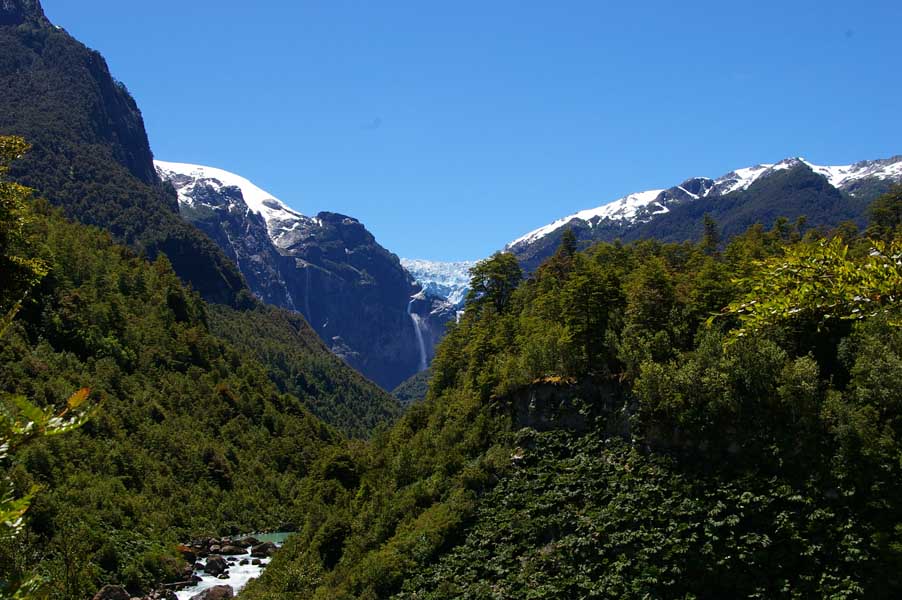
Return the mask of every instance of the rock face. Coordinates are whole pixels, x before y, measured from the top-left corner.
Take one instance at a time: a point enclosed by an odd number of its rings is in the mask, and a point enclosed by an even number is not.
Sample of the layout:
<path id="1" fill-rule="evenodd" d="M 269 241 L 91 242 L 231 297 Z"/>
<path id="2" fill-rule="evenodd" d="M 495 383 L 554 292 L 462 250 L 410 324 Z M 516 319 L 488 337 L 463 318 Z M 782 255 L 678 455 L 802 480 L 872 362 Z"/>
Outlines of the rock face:
<path id="1" fill-rule="evenodd" d="M 313 217 L 305 216 L 239 175 L 211 167 L 156 161 L 158 173 L 176 189 L 181 216 L 208 234 L 238 266 L 254 293 L 263 301 L 301 312 L 331 350 L 355 368 L 387 390 L 424 368 L 423 359 L 428 364 L 438 339 L 444 332 L 444 324 L 457 313 L 439 299 L 426 296 L 396 256 L 380 245 L 362 223 L 349 216 L 323 211 Z"/>
<path id="2" fill-rule="evenodd" d="M 628 413 L 619 414 L 626 405 L 622 387 L 612 382 L 588 380 L 577 382 L 553 380 L 537 381 L 514 392 L 499 400 L 499 408 L 508 411 L 515 429 L 530 428 L 540 431 L 563 429 L 579 432 L 584 432 L 595 426 L 599 417 L 604 417 L 609 432 L 625 436 L 628 432 Z"/>

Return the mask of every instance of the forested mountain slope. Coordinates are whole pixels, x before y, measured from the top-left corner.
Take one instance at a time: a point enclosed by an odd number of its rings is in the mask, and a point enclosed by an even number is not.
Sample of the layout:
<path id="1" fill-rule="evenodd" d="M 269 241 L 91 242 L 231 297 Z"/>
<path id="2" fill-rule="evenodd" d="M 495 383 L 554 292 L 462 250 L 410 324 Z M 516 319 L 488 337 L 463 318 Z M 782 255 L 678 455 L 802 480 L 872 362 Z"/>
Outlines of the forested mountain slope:
<path id="1" fill-rule="evenodd" d="M 306 323 L 275 310 L 261 320 L 257 304 L 236 266 L 205 234 L 179 217 L 177 193 L 158 178 L 140 111 L 124 86 L 112 78 L 102 57 L 47 21 L 38 1 L 12 0 L 4 3 L 0 31 L 0 133 L 22 133 L 31 146 L 29 151 L 10 165 L 9 178 L 32 187 L 70 218 L 105 229 L 117 242 L 126 244 L 151 261 L 163 253 L 177 274 L 209 301 L 239 308 L 218 320 L 232 322 L 220 328 L 226 333 L 253 328 L 241 324 L 255 321 L 258 328 L 241 339 L 244 349 L 261 361 L 282 391 L 292 391 L 320 416 L 351 435 L 364 436 L 378 422 L 398 413 L 398 403 L 361 378 L 342 372 L 339 379 L 353 383 L 349 389 L 329 381 L 332 372 L 342 371 L 331 357 L 324 359 L 323 346 L 312 337 Z M 307 380 L 311 372 L 305 364 L 315 354 L 319 361 L 316 382 Z M 266 338 L 256 333 L 265 329 L 270 335 Z"/>
<path id="2" fill-rule="evenodd" d="M 6 0 L 0 24 L 0 134 L 24 136 L 33 146 L 32 152 L 12 167 L 12 178 L 36 190 L 74 219 L 109 230 L 117 240 L 146 253 L 151 259 L 164 252 L 181 278 L 188 282 L 208 300 L 235 305 L 242 303 L 241 294 L 245 287 L 239 272 L 210 239 L 179 218 L 176 195 L 162 184 L 155 171 L 141 112 L 123 84 L 113 79 L 103 58 L 60 29 L 49 24 L 37 0 Z"/>
<path id="3" fill-rule="evenodd" d="M 578 254 L 574 237 L 522 284 L 516 259 L 503 253 L 479 264 L 474 274 L 474 291 L 463 318 L 440 345 L 426 401 L 412 406 L 396 426 L 365 447 L 350 447 L 341 475 L 309 478 L 303 485 L 309 508 L 299 534 L 245 595 L 250 598 L 442 598 L 850 597 L 893 598 L 902 591 L 902 531 L 899 379 L 902 375 L 902 269 L 902 190 L 879 200 L 867 238 L 802 237 L 794 227 L 751 228 L 721 250 L 712 238 L 697 244 L 601 244 Z"/>
<path id="4" fill-rule="evenodd" d="M 14 316 L 0 340 L 0 409 L 17 419 L 13 397 L 20 396 L 41 407 L 60 407 L 74 391 L 88 387 L 93 410 L 86 426 L 72 433 L 39 441 L 19 453 L 9 469 L 17 496 L 24 496 L 35 484 L 41 488 L 29 510 L 25 535 L 0 548 L 0 582 L 11 582 L 28 573 L 47 577 L 52 598 L 85 598 L 105 583 L 122 583 L 136 595 L 163 581 L 182 580 L 184 561 L 175 552 L 175 544 L 193 535 L 259 530 L 298 520 L 305 510 L 299 484 L 345 440 L 338 429 L 361 437 L 398 413 L 398 403 L 329 352 L 301 318 L 280 309 L 259 306 L 243 310 L 209 305 L 180 281 L 165 256 L 149 263 L 99 229 L 69 222 L 45 201 L 27 200 L 27 191 L 3 180 L 0 168 L 0 317 Z M 35 265 L 37 283 L 17 276 L 17 265 Z"/>

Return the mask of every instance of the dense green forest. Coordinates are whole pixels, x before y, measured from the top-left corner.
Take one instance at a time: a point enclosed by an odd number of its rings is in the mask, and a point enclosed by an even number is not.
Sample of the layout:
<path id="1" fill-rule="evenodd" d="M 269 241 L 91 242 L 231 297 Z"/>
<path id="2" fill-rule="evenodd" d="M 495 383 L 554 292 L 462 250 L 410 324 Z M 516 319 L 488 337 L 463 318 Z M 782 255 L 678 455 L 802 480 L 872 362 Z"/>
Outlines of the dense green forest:
<path id="1" fill-rule="evenodd" d="M 860 236 L 851 223 L 836 234 L 807 233 L 781 219 L 771 231 L 756 225 L 723 245 L 716 224 L 709 219 L 701 243 L 602 243 L 580 254 L 571 235 L 535 274 L 522 282 L 516 260 L 500 253 L 473 270 L 473 290 L 464 316 L 443 341 L 433 364 L 428 399 L 411 406 L 399 422 L 366 445 L 357 444 L 300 485 L 307 518 L 273 565 L 241 595 L 250 598 L 450 598 L 895 598 L 902 592 L 902 456 L 900 452 L 902 353 L 902 192 L 898 189 L 875 202 L 870 228 Z"/>
<path id="2" fill-rule="evenodd" d="M 268 570 L 241 595 L 250 598 L 544 598 L 897 597 L 902 589 L 902 456 L 900 452 L 902 352 L 902 189 L 874 202 L 870 227 L 860 235 L 852 223 L 827 236 L 780 219 L 770 231 L 756 225 L 724 244 L 714 218 L 704 219 L 701 243 L 603 243 L 578 253 L 574 236 L 565 235 L 559 251 L 526 280 L 512 254 L 499 254 L 475 266 L 466 311 L 442 343 L 429 374 L 411 384 L 412 400 L 427 377 L 429 392 L 391 427 L 379 426 L 397 416 L 397 403 L 332 357 L 300 318 L 259 305 L 241 310 L 208 304 L 181 282 L 164 255 L 150 263 L 99 230 L 72 223 L 20 185 L 0 179 L 0 257 L 2 268 L 0 374 L 5 418 L 17 419 L 17 397 L 58 413 L 75 397 L 93 407 L 86 424 L 64 435 L 42 438 L 6 457 L 3 468 L 17 498 L 36 488 L 22 533 L 0 548 L 0 582 L 7 587 L 38 575 L 51 599 L 85 598 L 104 583 L 122 583 L 136 594 L 184 575 L 174 544 L 191 536 L 287 526 L 299 529 Z M 5 158 L 26 150 L 21 141 L 3 139 Z"/>
<path id="3" fill-rule="evenodd" d="M 392 395 L 405 407 L 413 403 L 423 399 L 427 396 L 429 382 L 431 378 L 431 368 L 416 374 L 403 382 L 396 388 L 392 391 Z"/>
<path id="4" fill-rule="evenodd" d="M 366 436 L 375 424 L 391 419 L 399 412 L 397 402 L 331 355 L 302 319 L 277 309 L 258 307 L 241 311 L 207 304 L 181 282 L 164 255 L 151 262 L 114 243 L 108 233 L 68 221 L 45 201 L 35 200 L 28 189 L 4 179 L 0 168 L 0 315 L 4 316 L 0 349 L 0 421 L 16 424 L 30 417 L 16 398 L 50 410 L 63 409 L 75 391 L 90 389 L 91 417 L 84 426 L 65 435 L 44 438 L 22 448 L 1 465 L 14 486 L 12 497 L 21 498 L 38 485 L 23 532 L 13 543 L 0 543 L 0 587 L 36 574 L 49 581 L 51 598 L 85 598 L 107 582 L 123 583 L 136 593 L 181 575 L 183 564 L 173 548 L 188 536 L 276 528 L 303 516 L 301 481 L 320 466 L 346 436 Z M 27 149 L 20 140 L 0 138 L 4 161 Z"/>

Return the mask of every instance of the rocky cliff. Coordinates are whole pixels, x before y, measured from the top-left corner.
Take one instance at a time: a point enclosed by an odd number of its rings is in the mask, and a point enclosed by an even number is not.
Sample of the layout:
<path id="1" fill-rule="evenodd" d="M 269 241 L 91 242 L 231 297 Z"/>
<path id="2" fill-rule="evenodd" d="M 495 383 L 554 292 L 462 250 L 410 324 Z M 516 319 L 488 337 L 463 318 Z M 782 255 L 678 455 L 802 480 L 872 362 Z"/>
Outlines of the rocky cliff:
<path id="1" fill-rule="evenodd" d="M 157 161 L 158 174 L 176 189 L 181 216 L 208 234 L 238 266 L 253 291 L 263 301 L 301 312 L 333 352 L 387 390 L 427 367 L 447 321 L 455 317 L 455 308 L 437 296 L 426 294 L 401 264 L 398 257 L 381 246 L 363 224 L 349 216 L 323 211 L 314 216 L 304 215 L 245 178 L 224 170 L 205 166 Z"/>

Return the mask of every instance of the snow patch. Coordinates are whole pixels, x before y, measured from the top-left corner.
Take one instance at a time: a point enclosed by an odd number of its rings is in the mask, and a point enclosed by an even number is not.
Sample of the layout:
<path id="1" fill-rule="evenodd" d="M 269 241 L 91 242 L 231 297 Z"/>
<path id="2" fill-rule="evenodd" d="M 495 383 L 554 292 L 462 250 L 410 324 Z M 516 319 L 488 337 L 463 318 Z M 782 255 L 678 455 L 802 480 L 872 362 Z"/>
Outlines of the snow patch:
<path id="1" fill-rule="evenodd" d="M 902 182 L 902 155 L 893 158 L 861 162 L 842 166 L 819 166 L 800 158 L 788 158 L 776 163 L 766 163 L 734 170 L 713 181 L 713 185 L 708 186 L 701 195 L 690 192 L 683 185 L 675 186 L 692 200 L 702 197 L 722 196 L 749 189 L 755 182 L 778 172 L 791 169 L 803 164 L 827 179 L 830 184 L 839 189 L 846 190 L 859 180 L 876 179 Z M 580 211 L 523 235 L 507 245 L 508 249 L 533 243 L 575 221 L 580 221 L 592 228 L 599 220 L 606 219 L 636 223 L 653 216 L 670 212 L 665 201 L 659 201 L 659 196 L 664 190 L 650 190 L 632 194 L 596 208 Z"/>
<path id="2" fill-rule="evenodd" d="M 199 165 L 154 160 L 154 163 L 161 177 L 176 184 L 180 176 L 189 180 L 176 185 L 180 203 L 190 206 L 194 206 L 193 192 L 198 184 L 208 185 L 218 191 L 225 187 L 237 187 L 241 192 L 246 205 L 249 210 L 263 217 L 271 238 L 277 243 L 277 238 L 282 236 L 285 232 L 298 226 L 298 220 L 306 220 L 303 214 L 291 208 L 274 196 L 256 185 L 249 180 L 236 174 L 217 168 Z"/>
<path id="3" fill-rule="evenodd" d="M 591 219 L 631 220 L 635 219 L 639 210 L 648 207 L 653 203 L 664 190 L 656 189 L 632 194 L 596 208 L 583 210 L 558 220 L 550 224 L 532 231 L 508 244 L 508 248 L 523 244 L 528 244 L 538 240 L 562 228 L 574 220 L 581 220 L 589 223 Z M 668 211 L 666 207 L 660 204 L 652 214 L 656 214 Z"/>

